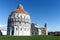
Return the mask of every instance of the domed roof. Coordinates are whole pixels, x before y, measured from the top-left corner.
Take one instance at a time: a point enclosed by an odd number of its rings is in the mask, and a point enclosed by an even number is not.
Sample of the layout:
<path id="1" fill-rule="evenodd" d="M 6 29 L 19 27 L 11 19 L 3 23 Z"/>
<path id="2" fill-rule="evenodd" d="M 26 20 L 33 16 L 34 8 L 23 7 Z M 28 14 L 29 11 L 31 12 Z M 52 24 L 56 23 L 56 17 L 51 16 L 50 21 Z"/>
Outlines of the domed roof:
<path id="1" fill-rule="evenodd" d="M 18 5 L 17 9 L 12 12 L 13 13 L 19 13 L 26 14 L 28 13 L 24 10 L 22 5 L 20 5 L 22 4 Z"/>

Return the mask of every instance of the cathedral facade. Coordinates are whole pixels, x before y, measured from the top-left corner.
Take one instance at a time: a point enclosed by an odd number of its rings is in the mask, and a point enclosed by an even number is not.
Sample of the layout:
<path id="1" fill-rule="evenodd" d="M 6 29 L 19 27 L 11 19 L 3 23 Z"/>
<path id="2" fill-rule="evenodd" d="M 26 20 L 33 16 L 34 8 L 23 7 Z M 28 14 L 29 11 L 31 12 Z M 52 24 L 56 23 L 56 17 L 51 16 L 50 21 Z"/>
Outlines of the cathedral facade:
<path id="1" fill-rule="evenodd" d="M 45 28 L 39 28 L 38 25 L 34 24 L 35 23 L 31 23 L 30 14 L 29 16 L 28 12 L 26 12 L 21 4 L 19 5 L 18 5 L 17 9 L 11 12 L 11 13 L 8 18 L 8 22 L 7 31 L 7 35 L 12 36 L 10 35 L 17 36 L 25 36 L 38 35 L 48 35 L 47 26 L 45 24 Z M 37 27 L 34 26 L 36 25 Z"/>

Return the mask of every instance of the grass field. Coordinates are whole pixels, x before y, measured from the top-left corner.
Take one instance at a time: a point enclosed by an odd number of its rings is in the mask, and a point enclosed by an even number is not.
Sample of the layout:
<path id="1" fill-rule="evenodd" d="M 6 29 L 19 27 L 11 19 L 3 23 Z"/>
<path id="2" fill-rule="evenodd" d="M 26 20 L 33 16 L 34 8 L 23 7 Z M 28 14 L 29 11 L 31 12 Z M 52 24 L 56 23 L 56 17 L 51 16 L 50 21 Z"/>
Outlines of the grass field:
<path id="1" fill-rule="evenodd" d="M 45 36 L 39 35 L 41 36 L 0 36 L 0 40 L 60 40 L 60 36 Z"/>

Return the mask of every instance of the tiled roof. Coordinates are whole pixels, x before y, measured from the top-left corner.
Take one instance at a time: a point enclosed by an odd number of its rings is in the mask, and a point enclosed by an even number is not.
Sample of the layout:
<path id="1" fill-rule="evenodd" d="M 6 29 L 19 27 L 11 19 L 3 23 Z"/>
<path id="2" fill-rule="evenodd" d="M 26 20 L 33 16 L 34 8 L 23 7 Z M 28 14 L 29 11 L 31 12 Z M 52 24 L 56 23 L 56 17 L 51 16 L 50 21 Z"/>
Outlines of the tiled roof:
<path id="1" fill-rule="evenodd" d="M 18 5 L 17 9 L 12 12 L 13 13 L 19 13 L 26 14 L 28 13 L 24 10 L 22 5 L 20 5 L 22 4 Z"/>

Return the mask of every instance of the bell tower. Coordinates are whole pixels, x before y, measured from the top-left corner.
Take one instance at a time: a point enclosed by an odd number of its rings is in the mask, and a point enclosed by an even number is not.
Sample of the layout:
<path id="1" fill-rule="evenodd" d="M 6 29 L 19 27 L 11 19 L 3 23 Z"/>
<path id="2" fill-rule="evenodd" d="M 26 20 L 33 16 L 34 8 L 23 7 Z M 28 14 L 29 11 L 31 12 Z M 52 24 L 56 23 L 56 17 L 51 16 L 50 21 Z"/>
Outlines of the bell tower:
<path id="1" fill-rule="evenodd" d="M 45 27 L 46 33 L 47 36 L 48 34 L 48 24 L 46 22 L 44 26 Z"/>

